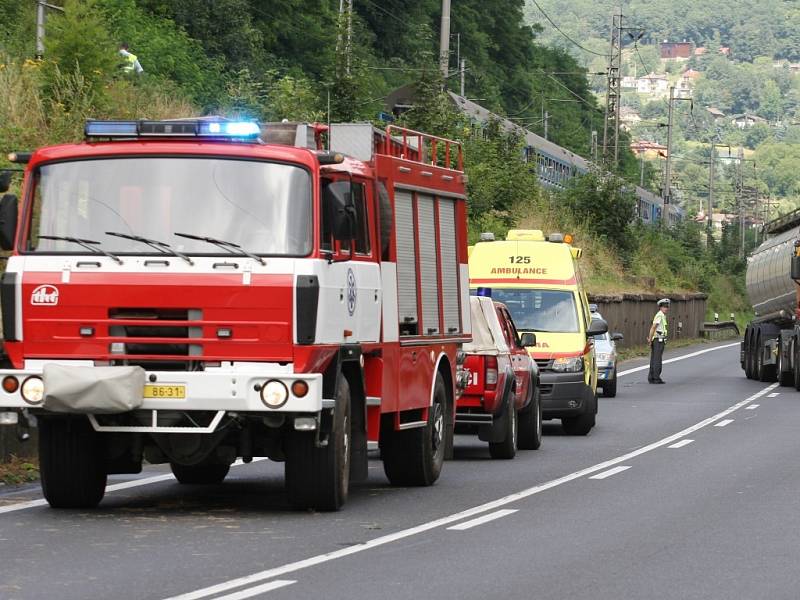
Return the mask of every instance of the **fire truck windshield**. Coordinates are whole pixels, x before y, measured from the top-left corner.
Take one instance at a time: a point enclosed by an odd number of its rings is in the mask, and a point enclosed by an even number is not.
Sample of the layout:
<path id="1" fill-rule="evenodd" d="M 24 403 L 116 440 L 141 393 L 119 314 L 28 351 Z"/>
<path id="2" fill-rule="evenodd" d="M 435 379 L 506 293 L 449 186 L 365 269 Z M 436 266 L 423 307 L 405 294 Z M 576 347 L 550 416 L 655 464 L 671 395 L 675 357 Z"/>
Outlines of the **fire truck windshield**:
<path id="1" fill-rule="evenodd" d="M 43 165 L 35 172 L 31 234 L 25 250 L 35 252 L 76 252 L 76 245 L 57 237 L 99 240 L 103 249 L 114 254 L 140 254 L 149 252 L 139 239 L 166 240 L 179 254 L 196 255 L 220 253 L 203 240 L 174 235 L 174 231 L 190 231 L 199 235 L 221 239 L 259 255 L 302 256 L 310 254 L 312 242 L 312 190 L 310 174 L 302 167 L 285 164 L 192 156 L 188 157 L 137 157 L 107 158 Z"/>

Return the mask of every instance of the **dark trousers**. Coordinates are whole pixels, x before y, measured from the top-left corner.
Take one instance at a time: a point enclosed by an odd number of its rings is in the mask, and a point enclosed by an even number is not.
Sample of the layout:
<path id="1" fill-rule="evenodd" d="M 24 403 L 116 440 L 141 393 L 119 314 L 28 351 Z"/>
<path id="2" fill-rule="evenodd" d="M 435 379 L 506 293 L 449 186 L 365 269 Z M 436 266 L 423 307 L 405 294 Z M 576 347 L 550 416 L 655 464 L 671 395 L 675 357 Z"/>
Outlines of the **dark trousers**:
<path id="1" fill-rule="evenodd" d="M 663 352 L 665 347 L 665 341 L 660 341 L 656 338 L 651 343 L 650 366 L 648 381 L 658 381 L 661 377 Z"/>

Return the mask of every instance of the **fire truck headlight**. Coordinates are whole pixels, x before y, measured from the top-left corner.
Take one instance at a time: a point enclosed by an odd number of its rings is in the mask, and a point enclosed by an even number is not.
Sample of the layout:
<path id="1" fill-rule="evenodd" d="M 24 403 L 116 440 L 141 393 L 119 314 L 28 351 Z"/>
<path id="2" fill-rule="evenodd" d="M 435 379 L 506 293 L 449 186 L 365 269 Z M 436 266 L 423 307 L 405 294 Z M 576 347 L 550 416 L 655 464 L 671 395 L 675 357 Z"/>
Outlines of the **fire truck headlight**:
<path id="1" fill-rule="evenodd" d="M 22 383 L 21 390 L 21 394 L 24 400 L 30 404 L 39 404 L 42 402 L 44 395 L 44 387 L 43 380 L 37 376 L 30 376 Z"/>
<path id="2" fill-rule="evenodd" d="M 284 405 L 288 399 L 288 389 L 281 381 L 275 380 L 270 380 L 263 385 L 260 392 L 262 402 L 269 408 L 276 409 Z"/>

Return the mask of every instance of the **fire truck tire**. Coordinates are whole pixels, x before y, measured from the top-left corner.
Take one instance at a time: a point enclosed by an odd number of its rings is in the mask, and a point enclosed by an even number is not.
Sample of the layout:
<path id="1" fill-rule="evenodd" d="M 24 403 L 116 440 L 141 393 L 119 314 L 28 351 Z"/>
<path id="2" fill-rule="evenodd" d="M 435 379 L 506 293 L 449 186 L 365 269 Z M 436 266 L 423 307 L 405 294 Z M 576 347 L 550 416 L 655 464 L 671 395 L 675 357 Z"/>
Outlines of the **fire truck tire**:
<path id="1" fill-rule="evenodd" d="M 540 448 L 542 441 L 542 414 L 540 390 L 538 386 L 534 389 L 532 400 L 523 410 L 519 412 L 519 428 L 518 449 L 535 450 Z"/>
<path id="2" fill-rule="evenodd" d="M 321 511 L 337 511 L 346 502 L 349 490 L 349 484 L 351 449 L 351 401 L 349 385 L 344 375 L 340 375 L 337 387 L 332 429 L 326 446 L 316 447 L 316 432 L 304 432 L 292 431 L 287 438 L 285 473 L 286 486 L 291 504 L 297 509 L 311 509 Z"/>
<path id="3" fill-rule="evenodd" d="M 39 453 L 41 484 L 44 497 L 52 508 L 95 508 L 104 496 L 107 478 L 102 441 L 85 417 L 80 418 L 44 418 L 39 420 Z"/>
<path id="4" fill-rule="evenodd" d="M 222 482 L 228 474 L 231 465 L 219 464 L 211 464 L 183 465 L 175 463 L 170 463 L 171 470 L 176 479 L 180 484 L 193 485 L 203 485 L 218 484 Z"/>
<path id="5" fill-rule="evenodd" d="M 504 418 L 505 434 L 504 439 L 500 442 L 495 443 L 489 442 L 489 451 L 492 459 L 502 459 L 506 460 L 515 458 L 518 441 L 518 415 L 515 406 L 514 399 L 515 395 L 512 389 L 508 396 L 506 403 Z"/>
<path id="6" fill-rule="evenodd" d="M 429 412 L 427 424 L 423 427 L 402 431 L 394 431 L 392 419 L 386 419 L 385 424 L 391 426 L 382 426 L 380 434 L 380 449 L 385 473 L 391 484 L 399 486 L 430 486 L 438 479 L 444 461 L 447 405 L 447 392 L 441 375 L 437 374 L 434 389 L 433 401 Z"/>

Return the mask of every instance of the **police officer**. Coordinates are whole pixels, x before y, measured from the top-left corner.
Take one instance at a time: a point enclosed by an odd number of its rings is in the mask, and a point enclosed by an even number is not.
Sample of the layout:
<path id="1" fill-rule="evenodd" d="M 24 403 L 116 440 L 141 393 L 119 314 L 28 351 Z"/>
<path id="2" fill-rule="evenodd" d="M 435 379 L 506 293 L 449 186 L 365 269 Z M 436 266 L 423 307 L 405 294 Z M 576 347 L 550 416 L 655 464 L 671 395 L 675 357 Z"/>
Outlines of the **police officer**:
<path id="1" fill-rule="evenodd" d="M 652 384 L 661 384 L 666 383 L 661 379 L 662 363 L 662 357 L 668 333 L 667 313 L 670 305 L 670 300 L 665 298 L 656 302 L 659 308 L 653 319 L 651 327 L 648 336 L 648 342 L 651 348 L 650 361 L 650 368 L 648 378 L 648 382 Z"/>
<path id="2" fill-rule="evenodd" d="M 122 69 L 124 73 L 140 75 L 144 70 L 138 60 L 137 56 L 129 51 L 128 43 L 122 43 L 119 49 L 119 53 L 123 58 L 123 64 Z"/>

